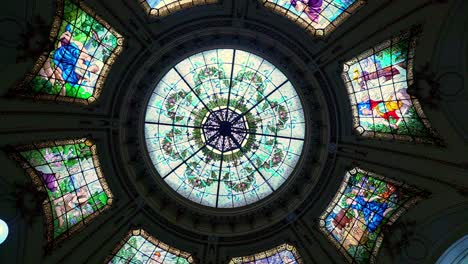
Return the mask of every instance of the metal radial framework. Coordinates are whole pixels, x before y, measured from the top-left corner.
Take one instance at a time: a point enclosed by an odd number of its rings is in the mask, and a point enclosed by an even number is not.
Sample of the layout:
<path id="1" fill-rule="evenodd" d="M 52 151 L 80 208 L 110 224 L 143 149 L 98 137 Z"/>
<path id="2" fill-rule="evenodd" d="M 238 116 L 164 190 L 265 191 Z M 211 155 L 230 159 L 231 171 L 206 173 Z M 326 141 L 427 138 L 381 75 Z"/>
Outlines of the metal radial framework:
<path id="1" fill-rule="evenodd" d="M 145 121 L 146 145 L 155 168 L 168 185 L 181 195 L 197 203 L 211 207 L 228 208 L 244 206 L 255 202 L 267 196 L 279 188 L 291 174 L 301 154 L 305 135 L 305 123 L 301 102 L 294 88 L 283 73 L 269 62 L 251 53 L 239 50 L 227 49 L 217 49 L 196 54 L 184 60 L 171 69 L 157 85 L 148 104 Z"/>

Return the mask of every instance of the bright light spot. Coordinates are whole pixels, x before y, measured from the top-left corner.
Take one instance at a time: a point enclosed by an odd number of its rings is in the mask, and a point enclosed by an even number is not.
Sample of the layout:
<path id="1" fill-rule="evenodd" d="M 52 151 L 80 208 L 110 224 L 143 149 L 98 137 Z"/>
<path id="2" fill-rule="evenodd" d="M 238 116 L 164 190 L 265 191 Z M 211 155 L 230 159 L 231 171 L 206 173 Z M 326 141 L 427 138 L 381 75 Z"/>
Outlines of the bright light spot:
<path id="1" fill-rule="evenodd" d="M 1 219 L 0 220 L 0 244 L 2 244 L 6 239 L 8 235 L 9 229 L 7 223 Z"/>

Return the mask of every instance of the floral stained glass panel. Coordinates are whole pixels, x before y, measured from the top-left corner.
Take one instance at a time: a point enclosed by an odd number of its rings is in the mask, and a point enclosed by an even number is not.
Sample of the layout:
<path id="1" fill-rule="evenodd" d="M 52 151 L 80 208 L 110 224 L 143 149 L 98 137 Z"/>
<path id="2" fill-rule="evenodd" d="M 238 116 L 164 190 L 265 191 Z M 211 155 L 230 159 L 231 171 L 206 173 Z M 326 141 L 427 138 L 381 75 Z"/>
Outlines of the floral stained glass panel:
<path id="1" fill-rule="evenodd" d="M 413 64 L 416 41 L 417 27 L 381 44 L 349 61 L 344 64 L 343 78 L 347 86 L 353 112 L 355 129 L 361 135 L 369 137 L 382 137 L 403 140 L 412 140 L 431 143 L 436 140 L 435 134 L 423 112 L 417 99 L 408 93 L 408 87 L 413 84 Z"/>
<path id="2" fill-rule="evenodd" d="M 109 264 L 123 264 L 127 263 L 142 264 L 154 264 L 158 263 L 171 264 L 186 264 L 195 263 L 191 254 L 172 247 L 152 237 L 143 230 L 139 229 L 130 232 L 117 248 L 114 253 L 107 262 Z"/>
<path id="3" fill-rule="evenodd" d="M 377 254 L 383 237 L 382 232 L 383 228 L 392 224 L 408 207 L 416 202 L 420 197 L 421 192 L 413 188 L 368 172 L 355 168 L 347 173 L 341 186 L 334 199 L 321 217 L 320 225 L 322 230 L 329 238 L 343 253 L 348 260 L 353 263 L 375 263 Z"/>
<path id="4" fill-rule="evenodd" d="M 255 202 L 271 194 L 285 182 L 292 172 L 301 155 L 305 136 L 305 122 L 301 101 L 292 84 L 283 73 L 269 62 L 251 53 L 239 50 L 227 49 L 215 49 L 196 54 L 184 60 L 171 69 L 156 86 L 147 106 L 145 125 L 146 145 L 153 163 L 160 175 L 170 187 L 184 197 L 194 202 L 211 207 L 228 208 L 244 206 Z"/>
<path id="5" fill-rule="evenodd" d="M 280 14 L 284 15 L 295 22 L 308 31 L 315 35 L 321 36 L 329 34 L 332 31 L 341 23 L 354 13 L 358 8 L 365 4 L 365 1 L 361 0 L 260 0 L 265 6 Z"/>
<path id="6" fill-rule="evenodd" d="M 220 0 L 139 0 L 146 11 L 150 14 L 156 16 L 164 16 L 175 12 L 182 9 L 192 7 L 198 5 L 213 3 L 216 3 Z"/>
<path id="7" fill-rule="evenodd" d="M 96 216 L 109 207 L 112 202 L 112 195 L 102 174 L 95 146 L 92 141 L 85 139 L 78 140 L 54 141 L 18 147 L 14 156 L 22 165 L 30 176 L 38 190 L 47 193 L 47 198 L 42 205 L 46 216 L 47 234 L 48 240 L 57 242 L 68 237 Z"/>
<path id="8" fill-rule="evenodd" d="M 71 102 L 77 102 L 87 104 L 96 100 L 100 93 L 111 66 L 122 49 L 123 38 L 104 21 L 81 3 L 76 3 L 71 0 L 57 0 L 57 14 L 52 29 L 50 38 L 53 39 L 53 49 L 45 52 L 38 60 L 32 72 L 15 91 L 20 95 Z"/>
<path id="9" fill-rule="evenodd" d="M 294 246 L 287 244 L 283 244 L 272 249 L 252 255 L 248 256 L 240 257 L 233 258 L 228 264 L 302 264 L 303 262 L 297 250 Z"/>

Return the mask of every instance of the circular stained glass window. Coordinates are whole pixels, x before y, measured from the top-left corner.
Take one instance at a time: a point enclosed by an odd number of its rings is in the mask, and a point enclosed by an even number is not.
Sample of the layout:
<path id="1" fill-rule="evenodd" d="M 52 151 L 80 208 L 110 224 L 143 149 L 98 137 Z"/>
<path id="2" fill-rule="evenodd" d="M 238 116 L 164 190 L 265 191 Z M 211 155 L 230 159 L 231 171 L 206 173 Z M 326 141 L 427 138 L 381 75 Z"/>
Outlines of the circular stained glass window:
<path id="1" fill-rule="evenodd" d="M 299 159 L 303 148 L 305 129 L 304 115 L 300 99 L 291 83 L 281 71 L 269 62 L 256 55 L 242 50 L 226 49 L 216 49 L 199 53 L 185 59 L 169 70 L 156 86 L 147 106 L 145 121 L 145 135 L 147 148 L 152 161 L 159 174 L 170 187 L 184 197 L 194 202 L 211 207 L 222 208 L 231 208 L 244 206 L 255 202 L 273 193 L 287 180 Z"/>

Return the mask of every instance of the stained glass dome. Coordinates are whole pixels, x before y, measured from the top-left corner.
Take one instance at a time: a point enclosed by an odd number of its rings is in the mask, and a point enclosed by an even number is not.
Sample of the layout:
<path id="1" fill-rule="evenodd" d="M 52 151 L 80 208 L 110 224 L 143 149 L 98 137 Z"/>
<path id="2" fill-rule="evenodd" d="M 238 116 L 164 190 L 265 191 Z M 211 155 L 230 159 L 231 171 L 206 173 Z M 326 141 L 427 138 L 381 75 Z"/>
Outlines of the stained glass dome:
<path id="1" fill-rule="evenodd" d="M 7 223 L 1 219 L 0 220 L 0 244 L 1 244 L 6 240 L 8 236 L 9 230 Z"/>
<path id="2" fill-rule="evenodd" d="M 276 191 L 286 181 L 293 171 L 303 149 L 305 130 L 305 120 L 301 101 L 292 84 L 280 70 L 265 59 L 246 51 L 231 49 L 215 49 L 196 54 L 185 59 L 169 70 L 156 86 L 147 106 L 145 121 L 145 134 L 147 149 L 157 172 L 171 188 L 184 197 L 192 201 L 206 206 L 220 208 L 231 208 L 244 206 L 260 200 Z"/>

